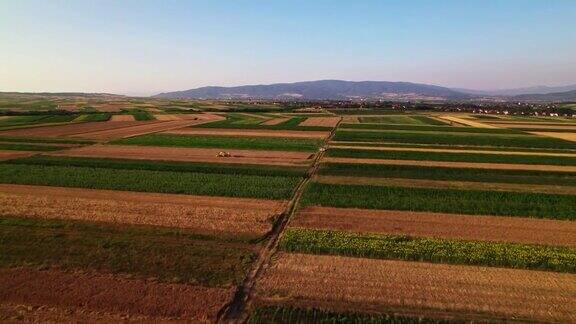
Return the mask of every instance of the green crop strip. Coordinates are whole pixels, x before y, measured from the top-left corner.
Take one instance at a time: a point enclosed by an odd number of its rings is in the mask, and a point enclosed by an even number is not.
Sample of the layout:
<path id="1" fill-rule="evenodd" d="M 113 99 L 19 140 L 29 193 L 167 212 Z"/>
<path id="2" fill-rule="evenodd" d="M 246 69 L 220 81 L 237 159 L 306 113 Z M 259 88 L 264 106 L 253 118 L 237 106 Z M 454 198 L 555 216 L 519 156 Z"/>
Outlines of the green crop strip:
<path id="1" fill-rule="evenodd" d="M 109 120 L 111 118 L 111 114 L 109 113 L 95 113 L 91 114 L 88 114 L 82 115 L 75 120 L 76 121 L 89 122 L 100 122 Z"/>
<path id="2" fill-rule="evenodd" d="M 124 170 L 141 170 L 160 171 L 187 172 L 221 174 L 292 177 L 303 177 L 308 169 L 297 167 L 261 166 L 234 164 L 201 163 L 166 161 L 155 161 L 101 158 L 65 157 L 49 156 L 35 156 L 33 157 L 10 160 L 11 164 L 41 165 L 51 166 L 87 167 Z"/>
<path id="3" fill-rule="evenodd" d="M 576 250 L 568 248 L 521 244 L 422 238 L 392 235 L 364 234 L 296 228 L 290 228 L 286 232 L 280 244 L 282 250 L 290 252 L 299 252 L 317 254 L 327 254 L 353 256 L 381 259 L 398 259 L 402 260 L 489 266 L 556 271 L 561 272 L 576 273 Z"/>
<path id="4" fill-rule="evenodd" d="M 28 151 L 54 151 L 63 149 L 62 147 L 46 145 L 38 145 L 23 143 L 0 143 L 0 150 L 5 150 Z"/>
<path id="5" fill-rule="evenodd" d="M 161 281 L 191 283 L 212 286 L 223 286 L 240 283 L 254 256 L 249 245 L 198 239 L 192 235 L 147 227 L 111 225 L 72 221 L 0 218 L 0 267 L 37 266 L 55 266 L 65 269 L 79 269 L 94 270 L 134 276 L 142 278 L 154 277 Z"/>
<path id="6" fill-rule="evenodd" d="M 286 199 L 290 197 L 295 187 L 299 181 L 299 177 L 278 177 L 241 175 L 170 172 L 164 171 L 130 170 L 119 170 L 99 168 L 56 166 L 22 165 L 5 163 L 0 165 L 0 183 L 40 185 L 133 191 L 215 196 L 259 198 L 268 199 Z"/>
<path id="7" fill-rule="evenodd" d="M 446 132 L 442 133 L 414 132 L 406 131 L 338 131 L 333 139 L 336 141 L 357 141 L 368 142 L 372 141 L 423 144 L 460 145 L 476 146 L 517 147 L 542 148 L 571 149 L 576 149 L 576 143 L 559 139 L 527 135 L 482 134 L 466 133 L 450 133 Z"/>
<path id="8" fill-rule="evenodd" d="M 363 129 L 386 130 L 399 130 L 412 131 L 435 132 L 464 133 L 477 133 L 500 134 L 524 134 L 521 131 L 513 129 L 494 129 L 470 127 L 437 126 L 417 125 L 408 125 L 386 124 L 355 124 L 346 123 L 340 124 L 339 128 L 346 129 Z"/>
<path id="9" fill-rule="evenodd" d="M 455 162 L 490 163 L 521 164 L 550 165 L 576 165 L 576 157 L 536 155 L 517 155 L 495 154 L 481 153 L 435 152 L 413 151 L 374 150 L 350 149 L 344 149 L 332 148 L 327 151 L 327 156 L 332 157 L 364 158 L 371 159 L 411 160 Z"/>
<path id="10" fill-rule="evenodd" d="M 316 183 L 311 183 L 305 190 L 301 203 L 306 206 L 313 205 L 339 207 L 396 210 L 441 212 L 449 213 L 480 215 L 497 215 L 557 219 L 576 220 L 576 196 L 556 194 L 534 193 L 524 193 L 497 191 L 469 190 L 393 187 L 361 185 L 339 185 Z"/>
<path id="11" fill-rule="evenodd" d="M 522 170 L 475 169 L 467 168 L 432 167 L 420 166 L 396 165 L 360 164 L 332 163 L 323 163 L 319 171 L 320 175 L 356 176 L 361 177 L 399 178 L 414 179 L 422 179 L 452 181 L 490 182 L 503 183 L 537 184 L 576 186 L 576 173 Z"/>
<path id="12" fill-rule="evenodd" d="M 393 124 L 418 125 L 447 125 L 447 124 L 437 120 L 424 116 L 413 115 L 409 116 L 393 115 L 387 115 L 389 116 L 367 117 L 360 117 L 359 119 L 361 123 L 370 123 Z"/>
<path id="13" fill-rule="evenodd" d="M 295 151 L 316 151 L 321 144 L 323 140 L 292 138 L 249 137 L 219 136 L 193 136 L 179 135 L 153 134 L 123 139 L 111 142 L 114 144 L 138 145 L 153 146 L 188 147 L 232 149 L 274 150 Z"/>
<path id="14" fill-rule="evenodd" d="M 194 126 L 196 128 L 219 128 L 242 129 L 260 129 L 283 130 L 297 130 L 320 131 L 330 130 L 330 127 L 312 126 L 300 126 L 298 125 L 306 119 L 306 117 L 300 117 L 296 116 L 276 125 L 262 125 L 266 120 L 239 114 L 231 113 L 227 115 L 225 120 L 218 121 Z M 282 117 L 273 117 L 277 119 Z"/>

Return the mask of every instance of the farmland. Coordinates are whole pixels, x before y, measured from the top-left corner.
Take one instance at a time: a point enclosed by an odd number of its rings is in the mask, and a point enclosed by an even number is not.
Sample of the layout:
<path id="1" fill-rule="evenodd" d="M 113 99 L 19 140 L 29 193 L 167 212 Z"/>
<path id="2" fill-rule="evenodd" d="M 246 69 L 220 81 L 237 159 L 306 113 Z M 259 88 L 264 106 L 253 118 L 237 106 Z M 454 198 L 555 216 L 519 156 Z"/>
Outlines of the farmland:
<path id="1" fill-rule="evenodd" d="M 576 320 L 573 313 L 576 276 L 576 143 L 539 132 L 570 132 L 576 123 L 558 118 L 519 118 L 451 113 L 387 111 L 346 112 L 343 117 L 329 111 L 303 112 L 272 103 L 85 97 L 16 98 L 0 125 L 0 320 L 114 322 L 118 320 L 216 322 L 418 322 L 517 321 L 568 322 Z"/>

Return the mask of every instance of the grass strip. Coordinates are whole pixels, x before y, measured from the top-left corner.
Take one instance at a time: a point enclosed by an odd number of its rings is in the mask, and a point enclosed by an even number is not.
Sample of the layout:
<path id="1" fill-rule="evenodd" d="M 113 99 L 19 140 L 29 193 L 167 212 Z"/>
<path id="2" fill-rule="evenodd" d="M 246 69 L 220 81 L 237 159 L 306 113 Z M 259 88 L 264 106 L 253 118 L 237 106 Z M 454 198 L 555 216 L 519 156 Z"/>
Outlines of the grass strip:
<path id="1" fill-rule="evenodd" d="M 471 127 L 438 126 L 418 125 L 408 125 L 386 124 L 370 124 L 366 123 L 362 124 L 357 124 L 346 123 L 340 124 L 339 128 L 346 129 L 363 129 L 386 130 L 398 130 L 417 131 L 440 132 L 463 133 L 478 133 L 501 134 L 523 134 L 523 132 L 515 129 L 495 129 Z"/>
<path id="2" fill-rule="evenodd" d="M 369 142 L 373 141 L 421 144 L 430 144 L 453 145 L 511 147 L 545 148 L 564 149 L 576 149 L 576 142 L 572 142 L 560 139 L 528 135 L 498 134 L 449 133 L 448 132 L 440 133 L 400 131 L 337 131 L 333 139 L 336 141 L 356 141 Z"/>
<path id="3" fill-rule="evenodd" d="M 443 189 L 437 188 L 418 188 L 396 187 L 361 185 L 343 185 L 312 183 L 305 188 L 301 203 L 306 206 L 312 205 L 349 208 L 359 208 L 393 210 L 422 211 L 477 215 L 498 215 L 570 220 L 576 220 L 576 196 L 568 195 L 540 193 L 473 190 Z"/>
<path id="4" fill-rule="evenodd" d="M 299 308 L 287 306 L 266 306 L 256 308 L 251 314 L 247 322 L 252 324 L 263 323 L 393 323 L 397 324 L 428 323 L 464 323 L 464 321 L 459 322 L 455 321 L 446 321 L 416 317 L 401 316 L 393 314 L 369 314 L 349 312 L 340 313 L 311 308 Z"/>
<path id="5" fill-rule="evenodd" d="M 123 170 L 139 170 L 162 171 L 220 174 L 245 175 L 268 176 L 299 177 L 304 176 L 307 170 L 306 168 L 296 167 L 268 166 L 263 165 L 261 166 L 234 164 L 201 163 L 191 162 L 163 161 L 132 160 L 128 159 L 100 158 L 70 157 L 48 156 L 33 156 L 33 157 L 10 160 L 11 164 L 39 165 L 50 166 L 87 167 Z"/>
<path id="6" fill-rule="evenodd" d="M 158 146 L 177 147 L 219 148 L 226 149 L 242 149 L 265 150 L 296 151 L 316 151 L 321 144 L 322 140 L 315 139 L 268 137 L 246 137 L 224 136 L 199 136 L 179 135 L 157 134 L 147 135 L 117 140 L 110 143 L 112 144 L 131 145 Z"/>
<path id="7" fill-rule="evenodd" d="M 91 113 L 93 114 L 88 114 L 82 115 L 75 120 L 76 121 L 89 122 L 100 122 L 107 121 L 111 118 L 111 114 L 109 113 Z"/>
<path id="8" fill-rule="evenodd" d="M 240 283 L 254 255 L 249 246 L 244 244 L 237 244 L 200 239 L 183 231 L 170 230 L 151 227 L 118 225 L 107 225 L 94 223 L 70 221 L 5 218 L 0 218 L 0 267 L 36 266 L 41 267 L 58 267 L 72 270 L 77 269 L 94 270 L 145 278 L 155 278 L 161 281 L 200 284 L 210 286 L 223 286 Z"/>
<path id="9" fill-rule="evenodd" d="M 512 155 L 502 154 L 455 152 L 437 152 L 415 151 L 376 150 L 349 149 L 330 148 L 327 152 L 327 156 L 332 157 L 364 158 L 369 159 L 411 160 L 439 161 L 448 162 L 496 163 L 515 164 L 556 165 L 567 166 L 576 165 L 576 157 L 561 156 L 531 155 Z"/>
<path id="10" fill-rule="evenodd" d="M 38 145 L 23 143 L 0 143 L 0 150 L 5 150 L 28 151 L 54 151 L 63 149 L 62 147 L 46 145 Z"/>
<path id="11" fill-rule="evenodd" d="M 394 259 L 431 262 L 502 267 L 525 269 L 544 270 L 559 272 L 576 273 L 576 250 L 570 248 L 508 243 L 420 238 L 394 235 L 364 234 L 296 228 L 290 228 L 286 232 L 280 244 L 281 249 L 290 252 L 295 252 L 352 256 L 382 259 Z"/>
<path id="12" fill-rule="evenodd" d="M 26 165 L 12 164 L 8 163 L 0 164 L 0 183 L 39 185 L 133 191 L 215 196 L 261 198 L 266 199 L 286 199 L 290 197 L 299 180 L 299 177 L 273 177 L 267 176 L 191 173 L 160 171 L 136 170 L 118 170 L 101 168 L 85 167 Z"/>
<path id="13" fill-rule="evenodd" d="M 412 179 L 422 179 L 452 181 L 460 181 L 510 183 L 526 184 L 576 186 L 576 173 L 543 171 L 521 170 L 476 169 L 468 168 L 431 167 L 421 166 L 397 165 L 359 164 L 334 163 L 322 163 L 319 172 L 320 175 L 356 176 L 361 177 L 399 178 Z"/>

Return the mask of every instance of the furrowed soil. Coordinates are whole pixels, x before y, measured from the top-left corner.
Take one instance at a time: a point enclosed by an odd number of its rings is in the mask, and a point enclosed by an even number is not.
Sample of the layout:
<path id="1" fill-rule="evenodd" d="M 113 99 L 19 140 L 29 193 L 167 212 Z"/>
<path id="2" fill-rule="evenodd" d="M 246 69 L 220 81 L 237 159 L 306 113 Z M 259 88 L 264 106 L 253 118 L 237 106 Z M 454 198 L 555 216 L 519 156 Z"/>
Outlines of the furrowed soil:
<path id="1" fill-rule="evenodd" d="M 110 119 L 109 118 L 109 122 L 122 122 L 131 121 L 135 121 L 135 119 L 133 115 L 112 115 Z"/>
<path id="2" fill-rule="evenodd" d="M 495 182 L 451 181 L 419 179 L 391 178 L 366 177 L 344 176 L 316 176 L 315 180 L 320 183 L 339 184 L 349 184 L 385 186 L 415 187 L 424 188 L 439 188 L 458 189 L 469 190 L 467 189 L 480 190 L 509 191 L 518 192 L 538 192 L 545 193 L 568 194 L 576 195 L 576 187 L 572 186 L 539 185 L 529 184 L 499 183 Z M 498 179 L 493 180 L 498 182 Z"/>
<path id="3" fill-rule="evenodd" d="M 230 163 L 243 164 L 258 164 L 292 166 L 306 165 L 311 163 L 313 154 L 304 152 L 269 151 L 257 150 L 228 150 L 205 148 L 160 147 L 148 146 L 108 145 L 95 145 L 77 148 L 64 151 L 54 152 L 54 156 L 90 157 L 109 158 L 118 158 L 144 160 L 156 160 L 198 162 Z M 224 151 L 230 153 L 231 157 L 217 157 L 218 153 Z"/>
<path id="4" fill-rule="evenodd" d="M 0 135 L 5 136 L 28 137 L 56 137 L 69 136 L 83 133 L 87 133 L 128 127 L 141 124 L 144 122 L 138 122 L 134 121 L 132 122 L 117 122 L 113 123 L 103 122 L 90 122 L 74 124 L 51 126 L 41 126 L 2 131 L 0 131 Z M 151 122 L 156 124 L 157 122 Z"/>
<path id="5" fill-rule="evenodd" d="M 322 139 L 327 137 L 331 132 L 326 131 L 306 131 L 288 130 L 246 129 L 229 129 L 207 128 L 185 128 L 165 132 L 163 133 L 182 135 L 205 135 L 238 136 L 261 137 L 277 137 L 300 138 L 317 138 Z"/>
<path id="6" fill-rule="evenodd" d="M 60 271 L 56 269 L 44 270 L 38 270 L 27 268 L 13 268 L 11 269 L 0 269 L 0 303 L 21 304 L 66 308 L 129 315 L 143 316 L 153 318 L 171 318 L 201 321 L 214 321 L 218 312 L 234 293 L 232 288 L 212 288 L 192 285 L 163 283 L 148 280 L 126 279 L 114 275 L 77 272 L 73 273 Z"/>
<path id="7" fill-rule="evenodd" d="M 546 136 L 571 141 L 575 141 L 576 143 L 576 132 L 533 132 L 531 133 L 537 135 L 542 136 Z"/>
<path id="8" fill-rule="evenodd" d="M 280 118 L 274 118 L 266 121 L 261 124 L 262 125 L 268 126 L 272 126 L 280 124 L 287 121 L 291 119 L 290 117 L 282 117 Z"/>
<path id="9" fill-rule="evenodd" d="M 57 307 L 51 307 L 44 305 L 39 306 L 33 305 L 22 304 L 0 303 L 0 321 L 7 323 L 100 323 L 123 323 L 127 321 L 131 321 L 150 322 L 154 319 L 159 320 L 170 320 L 167 318 L 151 318 L 147 316 L 123 314 L 115 314 L 107 312 L 102 312 L 83 309 L 77 309 Z"/>
<path id="10" fill-rule="evenodd" d="M 190 229 L 196 233 L 208 235 L 222 235 L 258 238 L 270 231 L 274 220 L 284 209 L 286 202 L 269 200 L 180 195 L 147 193 L 139 193 L 107 190 L 0 184 L 0 216 L 29 218 L 82 220 L 126 224 L 149 225 Z"/>
<path id="11" fill-rule="evenodd" d="M 576 247 L 576 222 L 568 221 L 509 217 L 445 214 L 441 213 L 355 209 L 320 207 L 306 207 L 298 212 L 295 218 L 291 221 L 290 226 L 308 228 L 344 231 L 359 233 L 373 233 L 454 239 L 500 242 L 539 244 L 557 246 Z"/>
<path id="12" fill-rule="evenodd" d="M 330 127 L 335 127 L 339 122 L 341 118 L 339 117 L 309 117 L 304 121 L 299 124 L 299 126 L 311 126 Z"/>
<path id="13" fill-rule="evenodd" d="M 34 151 L 24 151 L 4 150 L 0 150 L 0 161 L 4 160 L 8 160 L 18 158 L 29 157 L 39 153 L 40 152 Z"/>
<path id="14" fill-rule="evenodd" d="M 72 135 L 71 137 L 77 137 L 91 139 L 104 140 L 117 139 L 165 131 L 189 126 L 208 122 L 207 121 L 197 120 L 179 120 L 177 121 L 151 121 L 137 122 L 140 124 L 129 127 L 98 131 Z"/>
<path id="15" fill-rule="evenodd" d="M 576 167 L 572 166 L 543 165 L 523 164 L 486 163 L 462 162 L 449 162 L 433 161 L 411 160 L 399 160 L 377 159 L 349 158 L 342 158 L 328 157 L 323 159 L 323 162 L 342 163 L 375 164 L 398 165 L 427 166 L 440 167 L 463 168 L 490 169 L 513 170 L 526 170 L 547 171 L 570 172 L 576 172 Z"/>
<path id="16" fill-rule="evenodd" d="M 576 275 L 538 271 L 470 266 L 435 264 L 416 262 L 367 259 L 348 257 L 279 253 L 273 266 L 269 268 L 257 286 L 258 304 L 277 304 L 310 307 L 339 311 L 389 312 L 412 314 L 416 313 L 425 317 L 455 316 L 462 318 L 493 321 L 514 319 L 519 321 L 576 322 Z"/>

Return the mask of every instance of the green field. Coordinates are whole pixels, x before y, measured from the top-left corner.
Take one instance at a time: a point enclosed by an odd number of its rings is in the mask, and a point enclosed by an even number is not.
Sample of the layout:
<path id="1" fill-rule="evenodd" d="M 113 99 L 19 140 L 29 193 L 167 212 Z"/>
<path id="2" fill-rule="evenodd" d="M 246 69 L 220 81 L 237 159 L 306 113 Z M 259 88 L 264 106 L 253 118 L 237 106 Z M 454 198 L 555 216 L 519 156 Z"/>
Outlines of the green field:
<path id="1" fill-rule="evenodd" d="M 93 270 L 142 278 L 155 278 L 160 281 L 190 283 L 212 286 L 223 286 L 240 283 L 254 256 L 249 245 L 240 243 L 229 243 L 199 238 L 182 230 L 174 230 L 144 226 L 108 225 L 87 222 L 7 218 L 1 217 L 0 222 L 0 267 L 34 266 L 39 267 L 57 267 L 67 270 Z"/>
<path id="2" fill-rule="evenodd" d="M 112 144 L 133 145 L 158 146 L 179 147 L 215 148 L 228 149 L 241 149 L 264 150 L 293 151 L 307 151 L 311 152 L 316 151 L 321 144 L 323 140 L 295 138 L 267 137 L 246 137 L 224 136 L 190 136 L 182 135 L 152 134 L 118 140 L 111 142 Z"/>
<path id="3" fill-rule="evenodd" d="M 78 122 L 100 122 L 107 121 L 111 118 L 111 114 L 109 113 L 94 113 L 90 114 L 85 114 L 81 115 L 73 121 Z"/>
<path id="4" fill-rule="evenodd" d="M 154 161 L 122 159 L 100 158 L 66 157 L 50 156 L 35 156 L 33 157 L 11 160 L 10 164 L 16 164 L 54 166 L 83 167 L 124 170 L 141 170 L 160 171 L 183 172 L 240 175 L 270 176 L 293 177 L 303 177 L 307 171 L 307 168 L 299 167 L 268 166 L 264 165 L 223 164 L 211 163 L 202 163 L 167 161 Z"/>
<path id="5" fill-rule="evenodd" d="M 280 249 L 289 252 L 342 255 L 383 259 L 394 259 L 432 262 L 517 268 L 576 273 L 576 250 L 568 248 L 521 244 L 423 238 L 393 235 L 363 234 L 296 228 L 289 228 L 280 243 Z"/>
<path id="6" fill-rule="evenodd" d="M 536 155 L 523 155 L 478 153 L 436 152 L 412 151 L 376 150 L 347 149 L 332 148 L 327 151 L 327 156 L 332 157 L 362 158 L 369 159 L 413 160 L 430 161 L 457 162 L 490 163 L 521 164 L 550 165 L 576 165 L 576 157 Z"/>
<path id="7" fill-rule="evenodd" d="M 531 135 L 495 134 L 455 133 L 441 132 L 422 132 L 400 131 L 338 131 L 333 139 L 337 141 L 381 142 L 425 144 L 456 145 L 481 146 L 519 147 L 538 148 L 571 149 L 576 149 L 576 143 L 559 139 Z"/>
<path id="8" fill-rule="evenodd" d="M 361 164 L 331 163 L 323 163 L 319 170 L 319 175 L 351 176 L 377 178 L 394 178 L 417 179 L 439 180 L 448 181 L 465 181 L 495 183 L 510 183 L 544 185 L 576 186 L 576 173 L 562 172 L 519 170 L 480 169 L 466 168 L 431 167 L 421 166 L 397 165 Z"/>
<path id="9" fill-rule="evenodd" d="M 343 185 L 312 183 L 305 188 L 301 202 L 305 207 L 310 205 L 349 208 L 359 208 L 393 210 L 424 211 L 462 214 L 514 216 L 556 219 L 576 220 L 576 196 L 556 194 L 508 192 L 502 191 L 466 190 L 427 188 L 416 188 L 358 185 Z"/>
<path id="10" fill-rule="evenodd" d="M 0 150 L 5 150 L 28 151 L 54 151 L 63 149 L 62 147 L 47 145 L 43 145 L 23 143 L 0 143 Z"/>
<path id="11" fill-rule="evenodd" d="M 434 132 L 463 133 L 477 133 L 481 134 L 485 133 L 492 134 L 523 134 L 523 131 L 512 129 L 494 129 L 471 127 L 436 126 L 420 125 L 408 125 L 386 124 L 375 124 L 361 123 L 359 124 L 345 123 L 339 125 L 338 129 L 353 129 L 384 130 L 398 130 L 411 131 Z"/>
<path id="12" fill-rule="evenodd" d="M 133 191 L 216 196 L 276 199 L 286 199 L 290 197 L 300 178 L 296 177 L 281 177 L 246 175 L 172 172 L 168 171 L 122 170 L 88 167 L 26 165 L 3 163 L 0 166 L 0 183 L 40 185 Z"/>
<path id="13" fill-rule="evenodd" d="M 393 124 L 418 125 L 446 125 L 448 124 L 440 121 L 426 116 L 416 115 L 405 116 L 401 115 L 383 115 L 385 116 L 380 116 L 372 117 L 374 116 L 359 117 L 359 121 L 362 123 L 370 123 Z"/>
<path id="14" fill-rule="evenodd" d="M 193 126 L 199 128 L 219 128 L 242 129 L 258 129 L 293 130 L 304 130 L 315 131 L 330 130 L 330 127 L 310 126 L 299 126 L 299 124 L 307 119 L 308 117 L 294 116 L 287 120 L 276 125 L 262 125 L 267 119 L 250 116 L 238 113 L 228 113 L 225 120 L 224 120 Z M 269 119 L 277 118 L 281 118 L 281 116 L 270 116 L 266 114 L 260 114 L 260 115 Z"/>

